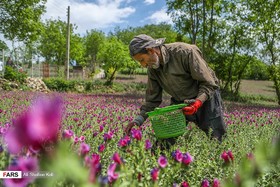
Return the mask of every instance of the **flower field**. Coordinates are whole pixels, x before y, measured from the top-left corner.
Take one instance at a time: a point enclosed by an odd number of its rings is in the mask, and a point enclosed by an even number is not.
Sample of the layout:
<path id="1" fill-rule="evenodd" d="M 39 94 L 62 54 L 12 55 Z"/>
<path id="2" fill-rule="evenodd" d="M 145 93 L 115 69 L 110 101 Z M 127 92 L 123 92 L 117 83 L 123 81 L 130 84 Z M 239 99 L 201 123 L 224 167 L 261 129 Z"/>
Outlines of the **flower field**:
<path id="1" fill-rule="evenodd" d="M 280 142 L 279 138 L 280 122 L 280 109 L 244 106 L 226 106 L 227 110 L 224 115 L 228 128 L 227 136 L 222 143 L 212 140 L 192 123 L 188 124 L 186 133 L 178 138 L 175 144 L 169 149 L 161 150 L 152 131 L 151 123 L 147 120 L 142 127 L 133 129 L 130 136 L 125 135 L 123 129 L 138 113 L 144 97 L 112 95 L 107 94 L 101 95 L 58 93 L 46 94 L 30 92 L 0 92 L 0 171 L 4 170 L 28 172 L 36 172 L 45 171 L 54 173 L 49 177 L 35 176 L 18 179 L 0 179 L 0 186 L 79 186 L 200 186 L 280 186 Z"/>

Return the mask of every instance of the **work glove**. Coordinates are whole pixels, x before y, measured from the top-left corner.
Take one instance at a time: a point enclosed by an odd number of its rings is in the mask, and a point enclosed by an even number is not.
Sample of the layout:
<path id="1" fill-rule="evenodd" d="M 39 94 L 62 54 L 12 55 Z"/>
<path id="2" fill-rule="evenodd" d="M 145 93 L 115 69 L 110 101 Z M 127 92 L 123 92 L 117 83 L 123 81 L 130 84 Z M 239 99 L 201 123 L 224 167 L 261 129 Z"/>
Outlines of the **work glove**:
<path id="1" fill-rule="evenodd" d="M 137 123 L 135 122 L 131 122 L 126 126 L 125 130 L 124 130 L 126 135 L 130 135 L 131 129 L 135 126 L 137 126 Z"/>
<path id="2" fill-rule="evenodd" d="M 188 104 L 190 104 L 182 109 L 184 114 L 187 115 L 192 115 L 196 113 L 198 109 L 202 106 L 202 101 L 201 101 L 198 99 L 195 100 L 193 99 L 189 100 L 185 100 L 184 103 Z"/>

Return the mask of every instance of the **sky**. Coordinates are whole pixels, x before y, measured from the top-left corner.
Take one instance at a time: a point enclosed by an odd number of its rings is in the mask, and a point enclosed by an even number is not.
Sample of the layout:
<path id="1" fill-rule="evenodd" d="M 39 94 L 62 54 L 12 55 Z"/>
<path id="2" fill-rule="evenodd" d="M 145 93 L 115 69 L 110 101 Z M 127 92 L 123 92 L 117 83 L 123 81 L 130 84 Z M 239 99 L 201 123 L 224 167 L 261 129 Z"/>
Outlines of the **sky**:
<path id="1" fill-rule="evenodd" d="M 82 35 L 86 33 L 87 30 L 95 29 L 100 30 L 106 33 L 114 30 L 117 26 L 123 28 L 141 26 L 148 24 L 157 24 L 163 22 L 172 23 L 171 19 L 166 13 L 166 4 L 165 0 L 48 0 L 46 5 L 47 7 L 46 12 L 41 19 L 55 19 L 59 18 L 64 21 L 67 21 L 67 7 L 70 6 L 70 22 L 78 26 L 76 32 Z"/>
<path id="2" fill-rule="evenodd" d="M 148 24 L 157 24 L 163 22 L 167 23 L 172 24 L 171 17 L 167 15 L 166 10 L 166 4 L 165 0 L 47 0 L 46 7 L 46 13 L 43 14 L 41 19 L 43 21 L 47 19 L 59 19 L 63 21 L 67 22 L 67 9 L 70 5 L 70 22 L 79 27 L 73 32 L 80 34 L 82 37 L 88 29 L 89 32 L 92 29 L 103 31 L 106 34 L 111 31 L 114 31 L 114 28 L 119 27 L 123 29 L 130 27 L 134 27 L 141 26 Z M 11 50 L 11 42 L 5 40 L 0 33 L 0 40 L 4 40 Z"/>

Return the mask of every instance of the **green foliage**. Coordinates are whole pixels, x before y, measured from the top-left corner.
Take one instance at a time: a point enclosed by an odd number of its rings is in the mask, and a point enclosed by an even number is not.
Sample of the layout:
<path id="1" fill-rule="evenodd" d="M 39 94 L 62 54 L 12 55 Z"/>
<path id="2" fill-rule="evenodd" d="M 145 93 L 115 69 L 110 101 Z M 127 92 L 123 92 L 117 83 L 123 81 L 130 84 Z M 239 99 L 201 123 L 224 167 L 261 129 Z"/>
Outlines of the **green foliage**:
<path id="1" fill-rule="evenodd" d="M 85 37 L 82 39 L 84 39 L 85 51 L 85 56 L 87 60 L 86 65 L 90 68 L 91 72 L 96 73 L 96 66 L 100 65 L 99 64 L 99 62 L 97 60 L 97 54 L 100 48 L 100 46 L 105 40 L 105 35 L 103 32 L 95 30 L 90 30 L 92 31 L 87 31 Z"/>
<path id="2" fill-rule="evenodd" d="M 6 65 L 5 70 L 4 78 L 8 80 L 13 81 L 20 83 L 24 83 L 27 77 L 26 73 L 22 72 L 20 72 L 16 70 L 9 66 L 7 66 Z"/>
<path id="3" fill-rule="evenodd" d="M 44 26 L 44 29 L 42 34 L 40 38 L 40 44 L 38 48 L 41 53 L 41 55 L 45 58 L 47 63 L 55 63 L 58 65 L 62 65 L 65 63 L 66 59 L 66 43 L 67 23 L 61 20 L 47 20 Z M 70 30 L 71 35 L 70 46 L 71 46 L 70 51 L 70 59 L 75 60 L 79 63 L 83 63 L 85 61 L 84 58 L 84 48 L 81 37 L 73 32 L 76 28 L 75 25 L 71 25 Z"/>
<path id="4" fill-rule="evenodd" d="M 14 40 L 16 39 L 20 41 L 35 41 L 38 37 L 41 32 L 42 26 L 40 19 L 41 15 L 45 12 L 45 6 L 46 0 L 30 0 L 20 1 L 0 0 L 0 13 L 1 11 L 0 20 L 0 26 L 1 24 L 0 32 L 4 34 L 4 37 L 10 40 Z"/>
<path id="5" fill-rule="evenodd" d="M 118 71 L 124 68 L 130 63 L 134 63 L 129 56 L 129 54 L 127 46 L 125 45 L 115 37 L 113 37 L 109 39 L 104 43 L 103 43 L 97 55 L 97 58 L 105 64 L 101 67 L 104 69 L 107 82 L 105 82 L 109 85 L 112 84 L 116 74 Z"/>

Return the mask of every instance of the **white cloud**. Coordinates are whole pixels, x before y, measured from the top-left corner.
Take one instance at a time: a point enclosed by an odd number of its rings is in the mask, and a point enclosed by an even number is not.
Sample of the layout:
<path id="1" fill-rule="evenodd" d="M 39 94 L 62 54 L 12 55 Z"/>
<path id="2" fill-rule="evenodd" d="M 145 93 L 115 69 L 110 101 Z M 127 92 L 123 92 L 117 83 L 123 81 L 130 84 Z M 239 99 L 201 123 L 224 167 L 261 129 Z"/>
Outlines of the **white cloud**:
<path id="1" fill-rule="evenodd" d="M 156 3 L 155 2 L 155 0 L 145 0 L 144 3 L 148 5 Z"/>
<path id="2" fill-rule="evenodd" d="M 162 9 L 160 10 L 155 12 L 149 17 L 145 19 L 148 20 L 155 24 L 159 24 L 160 23 L 165 22 L 169 24 L 172 24 L 173 23 L 171 17 L 166 13 L 166 9 Z"/>
<path id="3" fill-rule="evenodd" d="M 135 8 L 129 6 L 125 7 L 122 5 L 128 3 L 132 0 L 98 0 L 98 2 L 94 3 L 85 2 L 81 0 L 63 0 L 58 2 L 57 0 L 48 0 L 46 6 L 47 4 L 47 13 L 43 17 L 43 19 L 57 19 L 59 16 L 63 21 L 67 21 L 66 13 L 67 15 L 67 7 L 70 6 L 70 22 L 78 26 L 77 32 L 82 34 L 86 32 L 86 30 L 97 29 L 103 29 L 112 25 L 112 24 L 125 22 L 125 19 L 129 17 L 133 13 L 135 12 Z"/>

